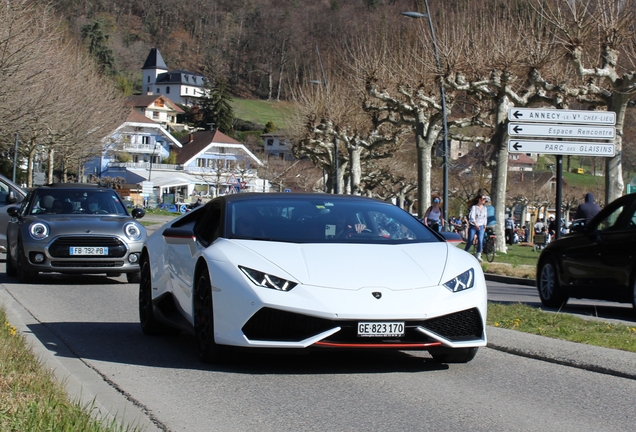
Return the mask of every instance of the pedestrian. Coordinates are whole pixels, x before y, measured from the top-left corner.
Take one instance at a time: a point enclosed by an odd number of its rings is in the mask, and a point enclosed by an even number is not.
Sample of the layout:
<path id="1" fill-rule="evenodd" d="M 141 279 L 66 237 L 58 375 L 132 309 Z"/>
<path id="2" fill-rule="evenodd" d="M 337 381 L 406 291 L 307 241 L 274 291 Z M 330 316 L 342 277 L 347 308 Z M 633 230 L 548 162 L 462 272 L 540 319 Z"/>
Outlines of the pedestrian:
<path id="1" fill-rule="evenodd" d="M 431 228 L 435 231 L 444 231 L 445 228 L 444 223 L 444 219 L 443 210 L 440 208 L 441 202 L 440 196 L 435 195 L 431 198 L 433 198 L 433 203 L 426 211 L 424 215 L 424 221 L 425 225 Z"/>
<path id="2" fill-rule="evenodd" d="M 539 220 L 535 223 L 534 227 L 534 231 L 535 235 L 544 233 L 545 229 L 544 220 L 543 218 L 539 218 Z"/>
<path id="3" fill-rule="evenodd" d="M 505 232 L 506 240 L 507 244 L 511 245 L 514 243 L 515 227 L 515 221 L 514 217 L 511 212 L 505 220 Z"/>
<path id="4" fill-rule="evenodd" d="M 485 204 L 488 197 L 484 194 L 480 194 L 471 201 L 470 205 L 470 209 L 468 217 L 469 225 L 468 230 L 467 241 L 465 251 L 468 251 L 472 245 L 475 234 L 477 237 L 477 242 L 475 254 L 478 261 L 482 261 L 481 256 L 483 245 L 484 234 L 487 222 L 487 210 Z"/>
<path id="5" fill-rule="evenodd" d="M 556 238 L 556 222 L 555 218 L 551 216 L 549 219 L 548 228 L 548 243 Z"/>
<path id="6" fill-rule="evenodd" d="M 595 199 L 593 193 L 589 192 L 585 196 L 585 202 L 578 206 L 575 215 L 575 219 L 585 219 L 586 225 L 600 210 L 599 204 L 596 204 Z"/>

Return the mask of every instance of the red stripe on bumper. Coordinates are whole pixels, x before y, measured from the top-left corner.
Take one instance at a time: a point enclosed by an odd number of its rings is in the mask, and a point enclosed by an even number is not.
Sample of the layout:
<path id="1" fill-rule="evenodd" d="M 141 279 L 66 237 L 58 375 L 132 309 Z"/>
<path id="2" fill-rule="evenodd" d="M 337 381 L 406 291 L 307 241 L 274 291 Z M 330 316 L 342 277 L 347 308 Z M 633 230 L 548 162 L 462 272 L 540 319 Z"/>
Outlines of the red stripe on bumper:
<path id="1" fill-rule="evenodd" d="M 361 344 L 341 343 L 321 342 L 317 342 L 313 345 L 318 346 L 326 347 L 349 348 L 379 348 L 402 349 L 406 349 L 425 348 L 439 346 L 443 344 L 441 342 L 421 343 L 411 343 L 389 344 Z"/>

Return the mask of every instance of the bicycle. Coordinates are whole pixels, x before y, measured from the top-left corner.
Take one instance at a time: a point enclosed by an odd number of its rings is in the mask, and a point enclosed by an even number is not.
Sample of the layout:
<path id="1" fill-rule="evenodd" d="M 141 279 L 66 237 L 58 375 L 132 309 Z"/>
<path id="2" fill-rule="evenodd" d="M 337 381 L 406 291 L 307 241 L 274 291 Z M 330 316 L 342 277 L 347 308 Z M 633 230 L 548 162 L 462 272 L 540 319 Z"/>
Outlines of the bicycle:
<path id="1" fill-rule="evenodd" d="M 494 260 L 496 249 L 496 236 L 493 228 L 487 227 L 484 234 L 483 253 L 489 263 L 492 263 Z"/>

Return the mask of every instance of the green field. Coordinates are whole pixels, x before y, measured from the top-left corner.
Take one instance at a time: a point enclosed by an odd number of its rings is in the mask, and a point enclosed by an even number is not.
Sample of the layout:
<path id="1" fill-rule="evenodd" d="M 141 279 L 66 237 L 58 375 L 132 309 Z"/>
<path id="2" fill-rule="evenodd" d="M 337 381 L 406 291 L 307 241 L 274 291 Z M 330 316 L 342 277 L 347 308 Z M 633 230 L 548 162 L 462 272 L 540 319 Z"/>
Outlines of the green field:
<path id="1" fill-rule="evenodd" d="M 274 123 L 277 129 L 281 129 L 285 128 L 293 112 L 293 106 L 290 102 L 240 99 L 235 98 L 230 102 L 234 110 L 235 117 L 247 121 L 253 122 L 263 126 L 270 121 Z"/>

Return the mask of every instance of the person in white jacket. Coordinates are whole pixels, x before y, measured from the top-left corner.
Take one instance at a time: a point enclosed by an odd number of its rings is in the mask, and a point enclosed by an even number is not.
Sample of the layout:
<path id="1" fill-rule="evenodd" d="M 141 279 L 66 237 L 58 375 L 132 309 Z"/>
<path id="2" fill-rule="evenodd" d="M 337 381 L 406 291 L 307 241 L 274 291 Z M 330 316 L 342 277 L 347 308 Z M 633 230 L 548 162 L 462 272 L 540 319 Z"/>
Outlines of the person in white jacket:
<path id="1" fill-rule="evenodd" d="M 483 243 L 484 235 L 487 223 L 487 210 L 485 204 L 489 197 L 480 193 L 472 202 L 468 217 L 469 222 L 468 233 L 465 250 L 468 251 L 472 245 L 474 237 L 477 236 L 477 242 L 475 254 L 476 258 L 481 262 L 481 255 L 483 247 Z"/>

